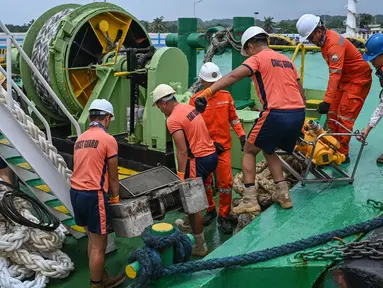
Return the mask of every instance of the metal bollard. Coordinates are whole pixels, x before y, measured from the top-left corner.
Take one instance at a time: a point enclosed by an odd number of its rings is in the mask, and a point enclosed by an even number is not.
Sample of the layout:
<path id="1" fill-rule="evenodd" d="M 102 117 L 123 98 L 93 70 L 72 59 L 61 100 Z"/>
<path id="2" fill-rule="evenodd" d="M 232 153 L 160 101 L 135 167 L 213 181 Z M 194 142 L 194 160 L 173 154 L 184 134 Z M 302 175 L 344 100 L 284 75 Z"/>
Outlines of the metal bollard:
<path id="1" fill-rule="evenodd" d="M 165 237 L 171 235 L 174 231 L 174 227 L 172 224 L 166 223 L 160 223 L 152 225 L 151 230 L 153 236 L 163 236 Z M 162 250 L 164 251 L 159 251 L 161 255 L 161 259 L 164 266 L 168 266 L 172 264 L 173 264 L 174 252 L 173 248 L 170 248 L 166 249 Z M 136 261 L 132 263 L 128 265 L 127 265 L 125 270 L 126 274 L 129 278 L 134 279 L 136 278 L 140 270 L 140 265 L 138 261 Z M 193 246 L 195 242 L 194 236 L 190 234 L 186 235 L 191 239 Z"/>

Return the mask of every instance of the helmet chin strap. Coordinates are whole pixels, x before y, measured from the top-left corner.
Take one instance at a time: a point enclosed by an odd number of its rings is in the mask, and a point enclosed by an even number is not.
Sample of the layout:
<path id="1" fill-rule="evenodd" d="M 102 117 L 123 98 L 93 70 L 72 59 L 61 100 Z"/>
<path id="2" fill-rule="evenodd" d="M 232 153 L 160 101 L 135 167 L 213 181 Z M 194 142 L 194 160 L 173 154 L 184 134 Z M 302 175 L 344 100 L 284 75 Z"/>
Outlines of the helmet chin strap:
<path id="1" fill-rule="evenodd" d="M 323 34 L 322 39 L 318 42 L 320 43 L 318 43 L 320 47 L 323 47 L 325 43 L 326 37 L 326 33 L 327 29 L 323 26 L 322 25 L 323 29 Z"/>

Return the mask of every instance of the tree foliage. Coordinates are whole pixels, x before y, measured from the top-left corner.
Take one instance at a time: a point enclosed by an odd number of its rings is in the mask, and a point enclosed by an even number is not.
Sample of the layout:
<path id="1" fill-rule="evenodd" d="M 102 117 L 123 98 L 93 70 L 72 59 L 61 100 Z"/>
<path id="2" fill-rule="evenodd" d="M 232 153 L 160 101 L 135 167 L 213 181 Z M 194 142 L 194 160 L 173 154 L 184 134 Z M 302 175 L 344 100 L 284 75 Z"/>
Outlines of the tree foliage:
<path id="1" fill-rule="evenodd" d="M 283 34 L 293 34 L 297 33 L 296 28 L 296 23 L 298 19 L 283 20 L 277 23 L 275 22 L 273 17 L 264 17 L 264 20 L 257 19 L 255 24 L 258 26 L 263 27 L 266 31 L 271 33 L 276 31 Z M 140 21 L 146 31 L 153 33 L 176 33 L 178 29 L 178 21 L 165 21 L 163 16 L 154 18 L 152 22 L 146 21 Z M 197 19 L 197 24 L 198 26 L 197 31 L 202 33 L 207 31 L 208 28 L 216 26 L 232 27 L 233 23 L 233 19 L 215 19 L 204 21 L 198 18 Z M 322 20 L 328 28 L 342 31 L 346 29 L 344 23 L 347 17 L 343 16 L 320 15 Z M 383 15 L 377 15 L 373 16 L 369 14 L 362 13 L 358 15 L 357 22 L 358 26 L 362 28 L 366 28 L 371 24 L 383 24 Z M 8 29 L 12 32 L 26 32 L 35 20 L 31 20 L 31 21 L 22 25 L 17 25 L 7 24 Z"/>

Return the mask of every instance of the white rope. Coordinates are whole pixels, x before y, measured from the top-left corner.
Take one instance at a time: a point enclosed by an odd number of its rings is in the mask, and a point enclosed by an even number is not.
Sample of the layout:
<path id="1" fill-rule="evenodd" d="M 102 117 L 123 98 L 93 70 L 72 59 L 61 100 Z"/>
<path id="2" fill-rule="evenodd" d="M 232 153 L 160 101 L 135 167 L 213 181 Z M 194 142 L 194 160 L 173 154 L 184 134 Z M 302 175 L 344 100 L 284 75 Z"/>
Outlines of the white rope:
<path id="1" fill-rule="evenodd" d="M 40 130 L 34 123 L 33 119 L 24 112 L 16 101 L 14 101 L 14 106 L 11 112 L 16 120 L 18 121 L 23 128 L 31 137 L 34 141 L 39 147 L 46 156 L 50 159 L 52 163 L 63 176 L 66 181 L 70 184 L 70 178 L 73 172 L 68 168 L 66 163 L 62 156 L 58 152 L 56 148 L 52 144 L 48 142 L 46 138 L 45 133 Z M 0 85 L 0 102 L 7 106 L 6 92 Z"/>
<path id="2" fill-rule="evenodd" d="M 0 288 L 45 288 L 50 278 L 66 278 L 74 269 L 74 265 L 68 255 L 59 250 L 62 246 L 65 236 L 62 227 L 57 228 L 54 232 L 43 231 L 39 229 L 23 226 L 6 219 L 0 216 Z M 24 217 L 31 221 L 39 222 L 29 211 L 26 207 L 30 207 L 24 199 L 16 198 L 14 202 L 16 207 Z M 4 185 L 0 185 L 0 200 L 7 188 Z M 26 281 L 22 282 L 25 278 L 30 278 L 34 274 L 36 278 L 32 281 Z"/>

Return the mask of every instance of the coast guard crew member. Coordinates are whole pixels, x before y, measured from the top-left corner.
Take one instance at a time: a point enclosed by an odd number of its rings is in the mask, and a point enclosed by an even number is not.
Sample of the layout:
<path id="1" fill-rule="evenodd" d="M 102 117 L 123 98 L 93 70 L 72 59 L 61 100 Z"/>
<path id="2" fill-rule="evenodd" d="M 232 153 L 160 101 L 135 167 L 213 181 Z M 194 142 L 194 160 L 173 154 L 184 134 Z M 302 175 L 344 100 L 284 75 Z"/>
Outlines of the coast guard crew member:
<path id="1" fill-rule="evenodd" d="M 215 147 L 207 129 L 206 125 L 200 113 L 196 111 L 195 107 L 187 104 L 178 103 L 174 95 L 176 93 L 174 89 L 168 85 L 164 84 L 160 84 L 153 90 L 153 106 L 156 106 L 168 117 L 166 122 L 167 127 L 173 138 L 176 148 L 178 169 L 177 175 L 182 179 L 202 177 L 204 183 L 206 183 L 208 177 L 216 168 L 218 164 L 218 158 Z M 206 256 L 208 251 L 204 237 L 203 224 L 203 218 L 202 211 L 195 214 L 190 214 L 189 219 L 195 240 L 195 245 L 193 249 L 193 255 L 198 256 Z"/>
<path id="2" fill-rule="evenodd" d="M 321 21 L 320 17 L 310 14 L 304 14 L 298 21 L 296 25 L 297 29 L 302 41 L 307 39 L 310 42 L 320 47 L 324 58 L 329 66 L 330 74 L 328 85 L 323 102 L 319 104 L 318 112 L 322 114 L 328 114 L 328 119 L 334 119 L 340 123 L 348 129 L 352 131 L 356 120 L 362 108 L 370 90 L 372 84 L 371 67 L 362 58 L 361 54 L 353 44 L 347 39 L 335 32 L 326 28 Z M 344 163 L 350 162 L 349 151 L 350 136 L 334 136 L 339 140 L 341 147 L 338 151 L 346 156 Z M 335 133 L 349 133 L 346 129 L 332 121 L 328 121 L 328 127 Z"/>
<path id="3" fill-rule="evenodd" d="M 195 101 L 199 111 L 203 111 L 206 107 L 207 99 L 220 90 L 229 86 L 245 77 L 252 77 L 258 95 L 263 106 L 263 110 L 250 131 L 244 149 L 244 155 L 242 165 L 245 186 L 243 199 L 239 206 L 233 208 L 233 213 L 239 214 L 243 213 L 260 212 L 260 208 L 257 198 L 257 187 L 255 183 L 255 169 L 256 155 L 262 150 L 276 186 L 276 190 L 272 197 L 273 201 L 279 203 L 282 208 L 292 208 L 292 202 L 289 195 L 289 187 L 283 176 L 281 162 L 275 151 L 277 147 L 287 152 L 292 153 L 304 123 L 305 117 L 305 101 L 302 88 L 298 74 L 294 65 L 289 58 L 269 48 L 268 43 L 269 35 L 260 27 L 254 26 L 247 29 L 242 36 L 242 56 L 250 56 L 240 66 L 214 83 L 211 87 L 204 90 Z"/>
<path id="4" fill-rule="evenodd" d="M 120 284 L 126 279 L 124 274 L 114 277 L 109 277 L 104 267 L 105 250 L 107 245 L 108 227 L 110 224 L 110 212 L 108 206 L 108 202 L 113 203 L 119 203 L 118 156 L 118 144 L 114 137 L 107 133 L 110 123 L 113 119 L 114 115 L 113 108 L 110 102 L 104 99 L 96 99 L 90 104 L 89 113 L 91 122 L 87 131 L 80 135 L 74 145 L 74 165 L 73 174 L 71 178 L 71 188 L 70 193 L 71 201 L 74 211 L 76 224 L 83 227 L 87 231 L 88 237 L 88 251 L 90 271 L 90 281 L 91 287 L 115 287 Z M 109 190 L 111 195 L 107 196 Z"/>
<path id="5" fill-rule="evenodd" d="M 232 174 L 231 153 L 232 141 L 230 133 L 230 125 L 233 128 L 240 140 L 242 149 L 246 142 L 246 136 L 236 112 L 235 104 L 231 95 L 227 90 L 220 90 L 207 99 L 207 105 L 206 109 L 202 114 L 210 135 L 217 149 L 218 157 L 218 165 L 215 172 L 217 179 L 217 185 L 219 189 L 219 208 L 218 212 L 219 216 L 217 221 L 223 233 L 230 234 L 233 232 L 231 220 L 229 216 L 231 208 L 232 196 Z M 220 70 L 218 66 L 211 62 L 204 63 L 200 70 L 199 75 L 202 84 L 205 89 L 210 87 L 213 83 L 222 78 Z M 213 198 L 212 179 L 212 175 L 210 175 L 206 183 L 206 190 L 209 207 L 204 217 L 204 226 L 209 225 L 217 215 L 216 209 L 216 205 Z M 195 106 L 194 100 L 203 92 L 199 92 L 190 99 L 189 104 Z"/>

